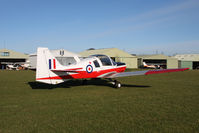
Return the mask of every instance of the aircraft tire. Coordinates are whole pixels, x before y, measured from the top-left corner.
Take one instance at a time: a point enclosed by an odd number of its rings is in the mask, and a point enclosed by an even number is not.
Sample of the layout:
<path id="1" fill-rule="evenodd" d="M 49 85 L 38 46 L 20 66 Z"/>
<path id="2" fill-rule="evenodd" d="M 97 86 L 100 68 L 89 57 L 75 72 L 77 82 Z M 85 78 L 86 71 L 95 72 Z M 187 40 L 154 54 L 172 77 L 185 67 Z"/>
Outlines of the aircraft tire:
<path id="1" fill-rule="evenodd" d="M 115 83 L 114 87 L 117 88 L 121 88 L 121 83 L 117 81 L 115 81 Z"/>

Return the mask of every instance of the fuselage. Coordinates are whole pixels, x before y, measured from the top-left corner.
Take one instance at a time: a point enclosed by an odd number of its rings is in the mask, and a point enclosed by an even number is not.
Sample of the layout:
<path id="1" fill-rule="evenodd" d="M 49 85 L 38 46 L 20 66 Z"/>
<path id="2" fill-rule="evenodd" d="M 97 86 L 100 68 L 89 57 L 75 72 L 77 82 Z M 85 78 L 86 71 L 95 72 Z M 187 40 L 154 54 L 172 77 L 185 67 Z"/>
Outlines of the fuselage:
<path id="1" fill-rule="evenodd" d="M 103 78 L 109 75 L 109 76 L 112 74 L 124 72 L 126 68 L 126 64 L 124 63 L 118 63 L 114 62 L 111 58 L 105 55 L 94 55 L 87 58 L 83 59 L 82 59 L 78 62 L 69 66 L 66 67 L 66 69 L 57 71 L 56 70 L 54 71 L 55 75 L 56 76 L 45 77 L 37 79 L 38 80 L 58 80 L 75 79 L 94 78 L 99 78 L 103 77 Z"/>

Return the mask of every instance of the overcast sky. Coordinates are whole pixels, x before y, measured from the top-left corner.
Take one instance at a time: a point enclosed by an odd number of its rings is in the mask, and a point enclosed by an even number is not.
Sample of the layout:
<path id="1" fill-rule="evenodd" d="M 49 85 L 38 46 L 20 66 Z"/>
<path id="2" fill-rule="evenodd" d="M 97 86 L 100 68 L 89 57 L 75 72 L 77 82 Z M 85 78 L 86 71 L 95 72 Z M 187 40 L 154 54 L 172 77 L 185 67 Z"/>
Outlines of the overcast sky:
<path id="1" fill-rule="evenodd" d="M 32 53 L 36 51 L 36 48 L 40 46 L 52 49 L 65 49 L 74 52 L 80 52 L 90 48 L 111 48 L 115 47 L 126 51 L 127 52 L 137 54 L 148 54 L 163 53 L 169 55 L 177 53 L 199 53 L 199 0 L 0 0 L 0 48 L 6 48 L 25 53 Z"/>

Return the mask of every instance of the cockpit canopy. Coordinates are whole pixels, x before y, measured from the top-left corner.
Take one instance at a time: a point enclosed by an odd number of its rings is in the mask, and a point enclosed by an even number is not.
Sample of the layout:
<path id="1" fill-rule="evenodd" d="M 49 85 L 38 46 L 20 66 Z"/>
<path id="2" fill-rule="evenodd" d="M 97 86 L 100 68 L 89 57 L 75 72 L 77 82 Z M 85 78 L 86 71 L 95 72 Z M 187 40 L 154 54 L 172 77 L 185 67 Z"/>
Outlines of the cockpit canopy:
<path id="1" fill-rule="evenodd" d="M 96 55 L 91 55 L 98 58 L 101 62 L 103 66 L 108 66 L 117 65 L 117 63 L 116 63 L 109 57 L 105 55 L 101 55 L 100 54 Z"/>

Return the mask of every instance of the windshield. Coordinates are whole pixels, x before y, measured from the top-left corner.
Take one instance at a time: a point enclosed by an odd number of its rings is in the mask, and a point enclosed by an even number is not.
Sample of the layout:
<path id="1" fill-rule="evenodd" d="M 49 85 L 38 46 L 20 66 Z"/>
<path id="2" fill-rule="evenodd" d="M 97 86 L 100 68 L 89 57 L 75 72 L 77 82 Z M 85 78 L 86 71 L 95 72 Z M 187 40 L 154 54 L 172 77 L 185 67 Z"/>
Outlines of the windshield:
<path id="1" fill-rule="evenodd" d="M 97 59 L 98 57 L 101 62 L 103 66 L 112 66 L 112 63 L 109 57 L 105 55 L 91 55 L 97 57 Z"/>

